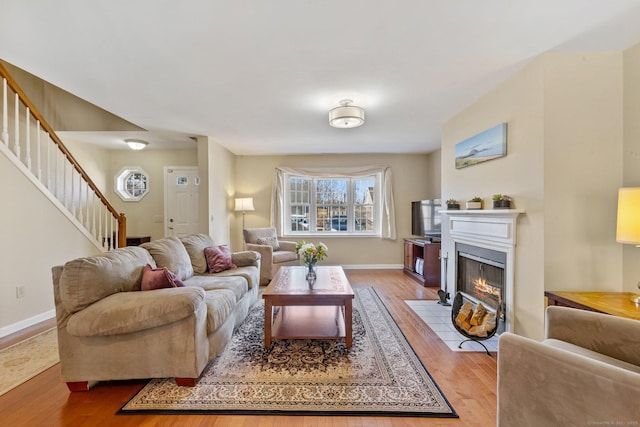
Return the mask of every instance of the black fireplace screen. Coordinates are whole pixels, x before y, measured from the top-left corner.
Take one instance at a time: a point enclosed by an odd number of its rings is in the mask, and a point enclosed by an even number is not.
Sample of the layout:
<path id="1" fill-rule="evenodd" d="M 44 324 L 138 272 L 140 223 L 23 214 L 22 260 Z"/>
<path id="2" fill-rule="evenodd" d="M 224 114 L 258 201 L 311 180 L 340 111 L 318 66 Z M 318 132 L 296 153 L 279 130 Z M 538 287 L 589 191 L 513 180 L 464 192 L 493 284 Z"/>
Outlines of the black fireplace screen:
<path id="1" fill-rule="evenodd" d="M 495 309 L 499 306 L 504 310 L 502 298 L 504 288 L 505 256 L 503 253 L 491 250 L 465 245 L 461 245 L 465 247 L 458 248 L 458 259 L 457 290 L 464 293 L 489 306 Z"/>

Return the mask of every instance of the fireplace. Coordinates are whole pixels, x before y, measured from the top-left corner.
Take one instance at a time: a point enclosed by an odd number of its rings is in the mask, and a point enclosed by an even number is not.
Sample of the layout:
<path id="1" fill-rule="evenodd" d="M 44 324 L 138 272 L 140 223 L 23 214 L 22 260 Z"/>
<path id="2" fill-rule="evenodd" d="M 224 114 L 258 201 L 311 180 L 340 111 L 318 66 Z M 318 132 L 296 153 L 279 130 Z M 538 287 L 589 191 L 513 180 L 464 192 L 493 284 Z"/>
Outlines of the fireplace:
<path id="1" fill-rule="evenodd" d="M 514 306 L 514 291 L 517 217 L 524 211 L 517 209 L 440 211 L 443 217 L 442 226 L 442 256 L 444 281 L 442 290 L 453 293 L 460 291 L 465 298 L 493 308 L 500 307 L 501 314 L 500 329 L 511 332 L 517 316 Z"/>
<path id="2" fill-rule="evenodd" d="M 456 281 L 456 291 L 462 293 L 463 297 L 475 303 L 480 303 L 495 310 L 500 307 L 502 321 L 504 321 L 506 310 L 503 297 L 505 286 L 506 253 L 490 249 L 457 242 L 456 247 L 457 268 Z"/>

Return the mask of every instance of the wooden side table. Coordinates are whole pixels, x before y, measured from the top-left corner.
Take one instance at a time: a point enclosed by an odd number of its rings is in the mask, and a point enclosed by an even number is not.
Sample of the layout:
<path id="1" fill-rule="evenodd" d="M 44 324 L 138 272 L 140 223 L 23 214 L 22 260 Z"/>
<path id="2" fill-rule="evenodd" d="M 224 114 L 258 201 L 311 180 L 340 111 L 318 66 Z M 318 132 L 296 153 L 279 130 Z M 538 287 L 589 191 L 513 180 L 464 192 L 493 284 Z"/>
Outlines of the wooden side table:
<path id="1" fill-rule="evenodd" d="M 640 306 L 630 302 L 631 292 L 604 292 L 582 291 L 578 292 L 570 291 L 545 291 L 544 294 L 548 299 L 548 305 L 564 306 L 597 312 L 638 320 L 640 320 Z"/>
<path id="2" fill-rule="evenodd" d="M 126 241 L 127 246 L 138 246 L 142 244 L 142 243 L 146 243 L 150 242 L 151 238 L 150 236 L 127 236 Z"/>

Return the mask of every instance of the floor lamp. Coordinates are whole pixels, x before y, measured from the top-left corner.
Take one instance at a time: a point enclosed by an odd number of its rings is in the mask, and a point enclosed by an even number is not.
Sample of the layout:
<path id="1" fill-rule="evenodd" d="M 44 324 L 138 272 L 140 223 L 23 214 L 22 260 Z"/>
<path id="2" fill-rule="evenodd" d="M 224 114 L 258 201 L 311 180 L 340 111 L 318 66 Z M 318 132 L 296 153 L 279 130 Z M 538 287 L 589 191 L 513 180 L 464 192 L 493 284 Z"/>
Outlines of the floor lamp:
<path id="1" fill-rule="evenodd" d="M 632 244 L 640 248 L 640 188 L 620 188 L 618 196 L 617 224 L 616 235 L 616 240 L 621 243 Z M 636 304 L 640 304 L 640 294 L 633 294 L 630 299 Z"/>
<path id="2" fill-rule="evenodd" d="M 235 212 L 242 211 L 242 230 L 246 229 L 245 228 L 245 211 L 254 211 L 255 209 L 253 203 L 253 198 L 249 197 L 250 198 L 235 198 Z"/>

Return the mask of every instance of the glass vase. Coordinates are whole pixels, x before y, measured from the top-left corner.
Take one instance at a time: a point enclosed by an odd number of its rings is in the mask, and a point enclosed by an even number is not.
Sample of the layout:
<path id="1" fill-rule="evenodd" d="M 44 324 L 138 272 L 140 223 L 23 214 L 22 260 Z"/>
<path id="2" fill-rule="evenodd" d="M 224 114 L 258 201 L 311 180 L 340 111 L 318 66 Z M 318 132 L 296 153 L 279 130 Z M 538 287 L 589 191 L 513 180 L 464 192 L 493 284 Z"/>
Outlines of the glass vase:
<path id="1" fill-rule="evenodd" d="M 316 279 L 315 263 L 308 263 L 307 266 L 308 268 L 306 276 L 306 279 L 309 285 L 312 286 Z"/>

